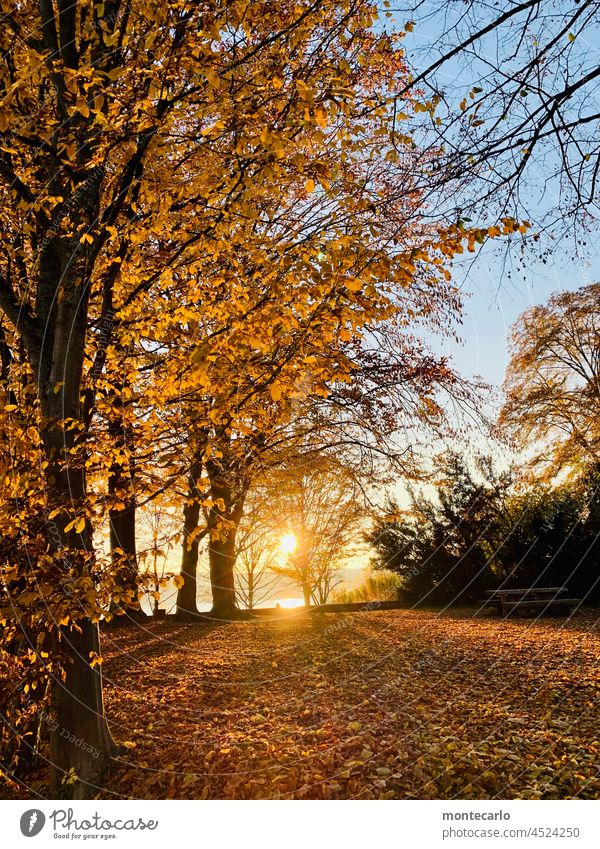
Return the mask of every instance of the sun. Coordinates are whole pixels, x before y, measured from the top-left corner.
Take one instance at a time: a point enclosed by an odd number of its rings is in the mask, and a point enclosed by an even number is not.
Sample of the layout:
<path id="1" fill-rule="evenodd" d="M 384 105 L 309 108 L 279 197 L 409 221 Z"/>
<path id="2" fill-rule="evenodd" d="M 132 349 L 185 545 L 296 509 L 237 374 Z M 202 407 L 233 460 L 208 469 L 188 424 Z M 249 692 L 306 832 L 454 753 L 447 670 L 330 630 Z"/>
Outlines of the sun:
<path id="1" fill-rule="evenodd" d="M 288 555 L 293 553 L 297 547 L 297 541 L 296 537 L 294 533 L 287 533 L 282 536 L 279 547 L 282 554 Z"/>

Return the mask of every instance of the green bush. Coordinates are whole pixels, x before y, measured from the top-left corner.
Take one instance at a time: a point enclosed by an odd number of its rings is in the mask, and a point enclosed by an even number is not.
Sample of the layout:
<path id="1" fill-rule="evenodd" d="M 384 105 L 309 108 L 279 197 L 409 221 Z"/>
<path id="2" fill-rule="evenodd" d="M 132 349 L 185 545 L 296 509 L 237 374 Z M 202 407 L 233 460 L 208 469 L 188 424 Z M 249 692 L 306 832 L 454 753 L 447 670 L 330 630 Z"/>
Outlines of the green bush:
<path id="1" fill-rule="evenodd" d="M 362 583 L 350 589 L 340 589 L 335 591 L 333 601 L 337 603 L 354 603 L 359 602 L 396 600 L 398 596 L 398 591 L 403 582 L 400 576 L 388 570 L 379 570 L 369 573 Z"/>

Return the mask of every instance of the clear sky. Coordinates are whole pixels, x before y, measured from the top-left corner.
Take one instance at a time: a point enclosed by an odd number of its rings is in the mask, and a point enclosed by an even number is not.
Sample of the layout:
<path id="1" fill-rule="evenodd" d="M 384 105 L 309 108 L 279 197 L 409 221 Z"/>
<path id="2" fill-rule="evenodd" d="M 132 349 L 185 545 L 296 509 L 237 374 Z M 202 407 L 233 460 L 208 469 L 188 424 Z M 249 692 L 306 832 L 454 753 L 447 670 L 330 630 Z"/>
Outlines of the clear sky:
<path id="1" fill-rule="evenodd" d="M 512 257 L 504 257 L 496 239 L 461 267 L 456 266 L 454 278 L 464 293 L 464 322 L 458 333 L 464 341 L 429 339 L 432 347 L 451 356 L 456 367 L 466 378 L 479 373 L 489 384 L 501 385 L 509 356 L 508 341 L 511 326 L 526 308 L 544 302 L 555 292 L 576 289 L 588 283 L 600 281 L 600 250 L 594 247 L 595 231 L 585 234 L 578 224 L 578 239 L 588 243 L 577 247 L 579 256 L 575 257 L 574 239 L 562 239 L 561 244 L 553 247 L 553 256 L 544 263 L 539 257 L 540 250 L 552 246 L 552 234 L 543 242 L 533 243 L 522 258 L 516 248 Z M 417 20 L 414 31 L 407 35 L 404 44 L 410 65 L 418 73 L 440 56 L 439 36 L 445 26 L 440 16 Z M 524 195 L 529 195 L 529 215 L 534 223 L 556 209 L 560 187 L 547 182 L 547 168 L 553 164 L 551 158 L 544 163 L 530 162 Z M 438 73 L 438 79 L 446 83 L 457 104 L 474 83 L 473 70 L 463 65 L 458 58 L 445 63 Z M 406 17 L 397 14 L 385 19 L 388 29 L 402 29 Z M 586 48 L 594 47 L 595 35 L 578 34 L 578 41 Z M 461 3 L 443 9 L 448 15 L 446 23 L 453 17 L 462 15 Z M 481 210 L 480 222 L 473 216 L 472 224 L 486 226 L 493 222 L 485 219 L 485 211 Z M 428 3 L 422 8 L 430 14 Z"/>
<path id="2" fill-rule="evenodd" d="M 600 251 L 594 249 L 595 232 L 587 234 L 587 246 L 577 248 L 581 255 L 574 260 L 573 240 L 564 240 L 545 264 L 535 255 L 552 241 L 532 245 L 519 270 L 517 253 L 506 265 L 498 251 L 487 246 L 464 269 L 456 268 L 455 280 L 465 293 L 464 323 L 459 332 L 463 340 L 461 345 L 451 338 L 442 343 L 439 339 L 429 339 L 433 348 L 451 356 L 456 368 L 467 378 L 478 373 L 489 383 L 499 386 L 502 382 L 509 355 L 507 342 L 511 327 L 522 311 L 532 305 L 543 303 L 555 292 L 575 289 L 588 283 L 600 281 Z M 393 9 L 387 16 L 382 5 L 380 23 L 388 30 L 402 30 L 408 17 L 415 17 L 414 30 L 406 35 L 403 45 L 410 65 L 417 73 L 424 70 L 449 47 L 449 43 L 442 44 L 440 38 L 445 28 L 465 15 L 465 4 L 457 2 L 451 4 L 419 4 L 419 15 L 409 15 L 407 10 L 416 3 L 391 4 Z M 531 221 L 535 221 L 554 211 L 560 187 L 547 183 L 547 167 L 531 160 L 527 177 Z M 459 103 L 474 83 L 473 75 L 486 67 L 472 59 L 473 65 L 456 57 L 443 65 L 436 74 L 449 99 Z M 492 40 L 478 43 L 480 54 L 490 51 L 492 63 L 498 58 L 495 51 L 502 50 L 519 31 L 501 30 L 500 42 Z M 575 48 L 595 54 L 600 33 L 595 27 L 578 33 Z M 494 14 L 502 12 L 503 3 L 486 6 Z M 472 223 L 485 226 L 493 222 L 474 219 Z M 579 237 L 586 238 L 580 227 Z M 507 273 L 512 264 L 512 275 Z"/>

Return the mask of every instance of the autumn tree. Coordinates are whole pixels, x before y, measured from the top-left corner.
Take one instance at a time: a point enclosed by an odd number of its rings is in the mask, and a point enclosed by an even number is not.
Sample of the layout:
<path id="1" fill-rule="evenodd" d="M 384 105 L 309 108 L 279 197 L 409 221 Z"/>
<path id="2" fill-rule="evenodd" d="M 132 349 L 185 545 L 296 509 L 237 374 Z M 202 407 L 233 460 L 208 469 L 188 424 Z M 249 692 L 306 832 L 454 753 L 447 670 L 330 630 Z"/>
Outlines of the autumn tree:
<path id="1" fill-rule="evenodd" d="M 284 5 L 270 15 L 248 16 L 246 7 L 228 5 L 187 8 L 184 3 L 71 4 L 66 8 L 28 3 L 7 10 L 3 20 L 0 123 L 2 135 L 2 263 L 0 306 L 18 334 L 35 378 L 39 417 L 37 426 L 45 473 L 45 491 L 41 507 L 56 533 L 49 532 L 44 581 L 55 596 L 52 662 L 63 659 L 64 681 L 56 668 L 53 701 L 58 730 L 51 739 L 54 793 L 83 793 L 99 780 L 115 750 L 102 709 L 97 620 L 99 615 L 91 577 L 94 561 L 86 482 L 86 436 L 114 326 L 139 308 L 137 298 L 159 280 L 165 285 L 185 253 L 208 237 L 218 246 L 225 213 L 256 172 L 256 143 L 274 108 L 272 78 L 284 50 L 294 52 L 313 40 L 320 26 L 323 38 L 335 33 L 345 13 L 322 2 L 296 11 Z M 229 170 L 205 155 L 224 132 L 240 140 Z M 356 25 L 369 24 L 371 9 L 366 6 L 356 8 Z M 93 759 L 85 748 L 68 743 L 69 739 L 85 741 L 102 755 Z M 323 62 L 321 77 L 327 87 L 337 71 Z M 73 593 L 66 598 L 61 591 L 65 574 L 72 580 Z M 252 79 L 251 114 L 240 104 L 251 95 L 246 81 Z M 258 159 L 270 158 L 263 145 Z M 253 201 L 246 194 L 243 208 Z M 157 195 L 157 186 L 170 188 Z"/>
<path id="2" fill-rule="evenodd" d="M 201 328 L 192 358 L 186 346 L 162 368 L 153 366 L 151 390 L 139 415 L 142 443 L 152 440 L 151 424 L 166 406 L 193 400 L 203 388 L 211 403 L 198 409 L 219 432 L 205 462 L 214 464 L 233 431 L 257 426 L 223 386 L 243 362 L 246 397 L 266 388 L 275 406 L 298 386 L 298 373 L 309 363 L 323 386 L 349 378 L 353 364 L 335 345 L 397 310 L 396 293 L 417 293 L 425 301 L 452 300 L 456 294 L 444 263 L 457 252 L 519 226 L 510 219 L 470 230 L 463 225 L 416 227 L 413 239 L 403 238 L 421 200 L 402 163 L 413 142 L 396 134 L 392 108 L 379 105 L 379 92 L 404 71 L 395 39 L 373 29 L 377 9 L 369 2 L 237 3 L 186 4 L 183 0 L 37 4 L 28 1 L 4 10 L 0 62 L 0 308 L 14 376 L 5 422 L 11 439 L 24 441 L 26 476 L 12 475 L 2 502 L 12 542 L 25 535 L 26 559 L 10 553 L 4 565 L 19 591 L 16 608 L 27 611 L 28 626 L 37 629 L 39 654 L 52 681 L 51 708 L 55 723 L 50 742 L 53 794 L 82 796 L 95 792 L 117 751 L 103 711 L 98 620 L 107 613 L 115 565 L 100 572 L 92 535 L 103 509 L 88 475 L 111 477 L 108 504 L 113 528 L 120 511 L 132 542 L 131 435 L 117 408 L 136 391 L 135 382 L 114 380 L 107 369 L 135 346 L 166 354 L 185 329 Z M 91 426 L 104 403 L 116 451 L 91 440 Z M 224 527 L 220 497 L 212 498 L 208 508 Z M 230 606 L 234 590 L 228 570 L 223 607 Z M 431 107 L 407 98 L 405 114 Z M 294 352 L 293 368 L 275 357 L 276 352 Z M 134 559 L 130 543 L 121 547 L 126 567 Z M 211 485 L 218 490 L 224 477 L 215 465 Z M 27 384 L 20 395 L 13 386 L 20 379 Z"/>
<path id="3" fill-rule="evenodd" d="M 365 520 L 365 503 L 359 484 L 349 470 L 332 458 L 307 453 L 293 456 L 272 480 L 273 491 L 269 501 L 275 508 L 273 519 L 273 533 L 286 536 L 292 543 L 284 554 L 282 563 L 273 567 L 277 573 L 293 580 L 302 590 L 305 606 L 325 603 L 331 592 L 340 581 L 340 569 L 360 547 L 362 526 Z"/>
<path id="4" fill-rule="evenodd" d="M 115 586 L 123 596 L 135 598 L 137 589 L 136 581 L 138 569 L 136 520 L 135 406 L 128 402 L 128 393 L 131 370 L 127 361 L 127 353 L 114 344 L 118 358 L 108 373 L 107 383 L 111 386 L 105 395 L 106 427 L 106 438 L 103 447 L 103 457 L 99 465 L 101 470 L 107 461 L 107 454 L 111 457 L 107 479 L 107 499 L 104 508 L 108 510 L 110 547 L 113 573 L 119 578 Z"/>
<path id="5" fill-rule="evenodd" d="M 421 193 L 415 186 L 414 142 L 405 135 L 396 139 L 392 111 L 377 104 L 382 91 L 389 91 L 406 75 L 401 51 L 394 37 L 358 30 L 340 46 L 344 56 L 344 108 L 324 97 L 323 70 L 312 53 L 299 85 L 292 88 L 293 99 L 299 96 L 302 116 L 291 133 L 287 107 L 261 133 L 260 140 L 273 154 L 263 173 L 279 187 L 277 197 L 245 183 L 245 216 L 237 221 L 233 240 L 203 257 L 203 277 L 190 280 L 176 307 L 166 304 L 162 334 L 178 347 L 191 346 L 192 369 L 186 357 L 165 357 L 161 385 L 176 388 L 181 397 L 160 401 L 186 410 L 196 454 L 187 465 L 194 471 L 186 497 L 185 538 L 182 567 L 190 579 L 180 594 L 183 608 L 189 608 L 196 596 L 192 583 L 201 515 L 199 501 L 210 502 L 214 594 L 219 596 L 214 613 L 235 615 L 232 557 L 233 527 L 241 514 L 239 502 L 220 507 L 240 465 L 231 448 L 244 452 L 244 430 L 255 435 L 252 457 L 259 442 L 269 444 L 268 430 L 285 419 L 287 400 L 301 393 L 307 370 L 312 394 L 323 395 L 352 378 L 355 367 L 347 344 L 362 326 L 372 326 L 394 314 L 400 326 L 414 323 L 427 312 L 443 326 L 443 316 L 458 310 L 458 297 L 443 266 L 445 258 L 467 246 L 471 251 L 488 236 L 514 230 L 509 218 L 487 230 L 466 231 L 463 223 L 446 231 L 442 246 L 439 229 L 420 213 Z M 209 149 L 226 161 L 237 158 L 238 138 L 217 120 Z M 281 101 L 291 95 L 282 78 L 276 77 L 275 88 Z M 157 309 L 156 286 L 144 304 L 144 311 Z M 248 484 L 238 476 L 235 487 L 241 499 Z M 219 293 L 211 311 L 205 311 L 215 291 Z M 405 102 L 411 113 L 422 105 Z M 210 452 L 209 463 L 202 461 L 203 450 Z"/>
<path id="6" fill-rule="evenodd" d="M 167 610 L 175 605 L 176 588 L 181 578 L 172 568 L 170 555 L 175 546 L 179 536 L 179 523 L 168 503 L 164 503 L 164 499 L 155 498 L 140 514 L 139 521 L 142 532 L 143 548 L 139 551 L 140 574 L 136 576 L 136 594 L 140 598 L 144 596 L 150 601 L 153 616 L 158 616 L 161 609 L 158 604 L 166 594 Z"/>
<path id="7" fill-rule="evenodd" d="M 600 460 L 600 284 L 590 284 L 575 291 L 553 295 L 547 304 L 530 308 L 522 314 L 512 331 L 511 342 L 511 357 L 504 384 L 506 399 L 500 415 L 500 425 L 514 436 L 519 447 L 525 449 L 533 447 L 534 455 L 531 459 L 537 468 L 551 475 L 565 468 L 575 471 Z"/>
<path id="8" fill-rule="evenodd" d="M 186 496 L 184 511 L 186 534 L 182 563 L 186 565 L 184 579 L 191 587 L 198 565 L 198 542 L 211 533 L 208 550 L 214 580 L 213 600 L 226 596 L 220 610 L 213 605 L 213 615 L 236 616 L 234 601 L 236 534 L 245 509 L 246 496 L 263 501 L 262 512 L 274 512 L 278 494 L 267 485 L 300 456 L 314 456 L 318 464 L 333 456 L 369 491 L 393 474 L 418 475 L 424 451 L 434 437 L 449 433 L 449 423 L 443 405 L 446 399 L 464 407 L 475 405 L 474 389 L 458 377 L 443 358 L 436 358 L 394 319 L 374 330 L 364 340 L 344 341 L 340 352 L 352 362 L 351 378 L 324 382 L 315 365 L 316 355 L 288 361 L 295 366 L 296 381 L 286 398 L 273 400 L 270 383 L 251 404 L 241 388 L 249 389 L 244 370 L 237 379 L 238 397 L 243 396 L 245 419 L 224 438 L 218 439 L 219 428 L 208 424 L 203 434 L 205 458 L 190 467 L 197 476 L 195 497 Z M 424 302 L 421 316 L 418 301 L 410 299 L 415 327 L 420 320 L 435 325 L 448 305 L 438 304 L 439 312 Z M 190 590 L 188 598 L 185 585 L 179 590 L 178 607 L 184 617 L 195 612 L 196 589 Z M 228 547 L 228 554 L 220 559 L 219 571 L 227 567 L 227 579 L 214 567 L 223 547 Z M 191 526 L 186 524 L 192 508 L 196 511 Z M 269 375 L 266 358 L 261 363 Z M 281 380 L 282 370 L 274 370 Z"/>
<path id="9" fill-rule="evenodd" d="M 272 510 L 273 506 L 264 489 L 255 485 L 251 490 L 245 502 L 244 514 L 237 532 L 235 569 L 236 591 L 237 600 L 242 607 L 251 610 L 265 602 L 273 594 L 280 582 L 280 577 L 272 571 L 277 565 L 281 555 L 281 535 L 273 531 L 272 521 Z"/>

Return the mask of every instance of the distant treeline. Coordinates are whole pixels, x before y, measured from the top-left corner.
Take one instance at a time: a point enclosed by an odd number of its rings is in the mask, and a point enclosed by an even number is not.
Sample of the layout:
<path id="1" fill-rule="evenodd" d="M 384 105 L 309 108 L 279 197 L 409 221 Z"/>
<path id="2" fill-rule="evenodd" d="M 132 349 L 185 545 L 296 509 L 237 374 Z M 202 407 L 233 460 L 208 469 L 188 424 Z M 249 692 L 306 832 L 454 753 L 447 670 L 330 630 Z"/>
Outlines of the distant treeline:
<path id="1" fill-rule="evenodd" d="M 598 537 L 600 530 L 600 465 L 590 467 L 575 480 L 556 485 L 537 483 L 526 488 L 517 486 L 510 472 L 497 473 L 491 458 L 479 456 L 472 464 L 454 454 L 444 457 L 434 497 L 430 498 L 414 490 L 410 492 L 411 506 L 403 511 L 391 500 L 384 515 L 378 520 L 368 538 L 375 550 L 374 568 L 392 570 L 402 577 L 404 588 L 414 600 L 432 604 L 475 602 L 485 590 L 497 587 L 568 586 L 572 593 L 590 603 L 600 602 L 600 582 Z"/>

